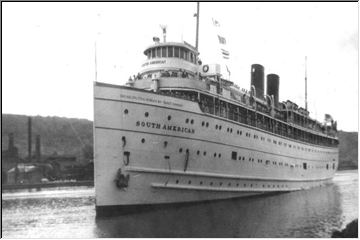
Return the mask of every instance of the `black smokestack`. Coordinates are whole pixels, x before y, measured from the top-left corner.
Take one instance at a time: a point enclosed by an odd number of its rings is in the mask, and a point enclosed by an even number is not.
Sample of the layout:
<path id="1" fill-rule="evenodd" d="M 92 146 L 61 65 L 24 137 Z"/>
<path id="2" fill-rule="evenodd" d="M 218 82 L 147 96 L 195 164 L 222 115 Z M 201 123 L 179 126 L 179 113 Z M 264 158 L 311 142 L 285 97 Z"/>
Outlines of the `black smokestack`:
<path id="1" fill-rule="evenodd" d="M 264 68 L 262 65 L 258 64 L 252 64 L 251 67 L 251 83 L 250 90 L 252 85 L 256 86 L 255 87 L 256 93 L 256 97 L 259 98 L 263 98 L 264 94 Z"/>
<path id="2" fill-rule="evenodd" d="M 36 144 L 35 149 L 36 147 L 35 151 L 36 149 L 36 157 L 37 161 L 40 161 L 41 157 L 41 146 L 40 135 L 36 135 Z"/>
<path id="3" fill-rule="evenodd" d="M 275 74 L 268 74 L 267 77 L 267 95 L 271 96 L 272 94 L 274 97 L 274 103 L 275 107 L 278 107 L 279 99 L 279 76 Z"/>
<path id="4" fill-rule="evenodd" d="M 32 131 L 31 127 L 32 129 L 31 117 L 28 117 L 28 157 L 29 161 L 31 161 L 32 147 Z"/>

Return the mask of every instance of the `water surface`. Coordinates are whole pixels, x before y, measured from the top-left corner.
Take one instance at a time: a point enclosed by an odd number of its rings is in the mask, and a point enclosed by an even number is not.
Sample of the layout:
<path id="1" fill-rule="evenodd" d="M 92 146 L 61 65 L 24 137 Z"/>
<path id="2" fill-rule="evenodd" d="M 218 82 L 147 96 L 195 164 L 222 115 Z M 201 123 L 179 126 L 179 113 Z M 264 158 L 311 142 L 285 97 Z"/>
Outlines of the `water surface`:
<path id="1" fill-rule="evenodd" d="M 358 217 L 358 171 L 341 171 L 336 174 L 332 184 L 322 187 L 308 190 L 272 195 L 204 203 L 160 209 L 140 213 L 99 218 L 95 218 L 94 189 L 90 187 L 76 187 L 29 191 L 27 190 L 2 193 L 2 236 L 14 238 L 83 238 L 106 237 L 330 237 L 333 230 L 344 228 L 347 224 Z"/>

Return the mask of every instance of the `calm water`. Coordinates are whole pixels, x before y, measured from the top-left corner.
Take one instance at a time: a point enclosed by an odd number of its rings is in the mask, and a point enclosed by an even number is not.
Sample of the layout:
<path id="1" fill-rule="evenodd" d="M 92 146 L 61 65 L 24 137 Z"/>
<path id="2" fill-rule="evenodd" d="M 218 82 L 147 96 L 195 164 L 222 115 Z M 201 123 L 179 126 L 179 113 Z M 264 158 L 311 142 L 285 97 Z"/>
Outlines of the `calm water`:
<path id="1" fill-rule="evenodd" d="M 2 236 L 12 238 L 82 238 L 105 237 L 330 237 L 332 231 L 343 227 L 354 219 L 358 218 L 358 171 L 341 171 L 336 174 L 332 184 L 321 188 L 281 194 L 224 201 L 163 209 L 140 213 L 106 218 L 95 218 L 94 189 L 83 187 L 67 188 L 37 191 L 27 191 L 2 194 Z"/>

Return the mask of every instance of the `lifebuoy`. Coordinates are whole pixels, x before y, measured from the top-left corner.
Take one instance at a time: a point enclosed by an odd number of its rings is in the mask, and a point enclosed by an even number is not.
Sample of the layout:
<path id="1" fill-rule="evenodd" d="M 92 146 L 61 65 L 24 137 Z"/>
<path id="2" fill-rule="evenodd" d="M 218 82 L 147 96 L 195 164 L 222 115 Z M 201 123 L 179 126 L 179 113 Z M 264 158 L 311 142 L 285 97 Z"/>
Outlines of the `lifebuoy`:
<path id="1" fill-rule="evenodd" d="M 204 65 L 203 68 L 203 72 L 205 72 L 205 73 L 209 71 L 209 66 L 208 65 Z"/>

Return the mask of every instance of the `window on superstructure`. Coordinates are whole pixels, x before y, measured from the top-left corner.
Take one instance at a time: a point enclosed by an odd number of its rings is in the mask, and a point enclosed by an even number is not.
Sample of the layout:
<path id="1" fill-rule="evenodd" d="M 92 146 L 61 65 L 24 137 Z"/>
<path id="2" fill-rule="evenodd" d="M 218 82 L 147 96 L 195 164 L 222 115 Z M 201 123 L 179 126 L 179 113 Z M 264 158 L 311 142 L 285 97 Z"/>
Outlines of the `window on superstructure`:
<path id="1" fill-rule="evenodd" d="M 185 49 L 184 48 L 180 48 L 180 58 L 185 59 L 186 59 L 185 53 Z"/>
<path id="2" fill-rule="evenodd" d="M 190 60 L 193 64 L 194 62 L 194 55 L 191 51 L 190 53 Z"/>
<path id="3" fill-rule="evenodd" d="M 152 58 L 155 58 L 155 48 L 151 49 L 151 54 Z"/>
<path id="4" fill-rule="evenodd" d="M 160 58 L 161 56 L 161 50 L 159 46 L 157 49 L 156 47 L 156 57 Z"/>
<path id="5" fill-rule="evenodd" d="M 146 52 L 147 58 L 148 59 L 152 58 L 151 57 L 151 51 L 150 50 Z"/>
<path id="6" fill-rule="evenodd" d="M 179 49 L 180 51 L 179 47 L 174 47 L 174 57 L 180 58 L 179 57 Z"/>
<path id="7" fill-rule="evenodd" d="M 167 49 L 166 47 L 162 47 L 161 50 L 161 56 L 163 57 L 167 57 L 167 51 L 166 53 Z"/>
<path id="8" fill-rule="evenodd" d="M 303 163 L 303 167 L 306 171 L 307 167 L 307 163 Z"/>
<path id="9" fill-rule="evenodd" d="M 173 57 L 174 53 L 173 55 L 173 47 L 171 46 L 169 47 L 168 48 L 168 57 Z"/>

